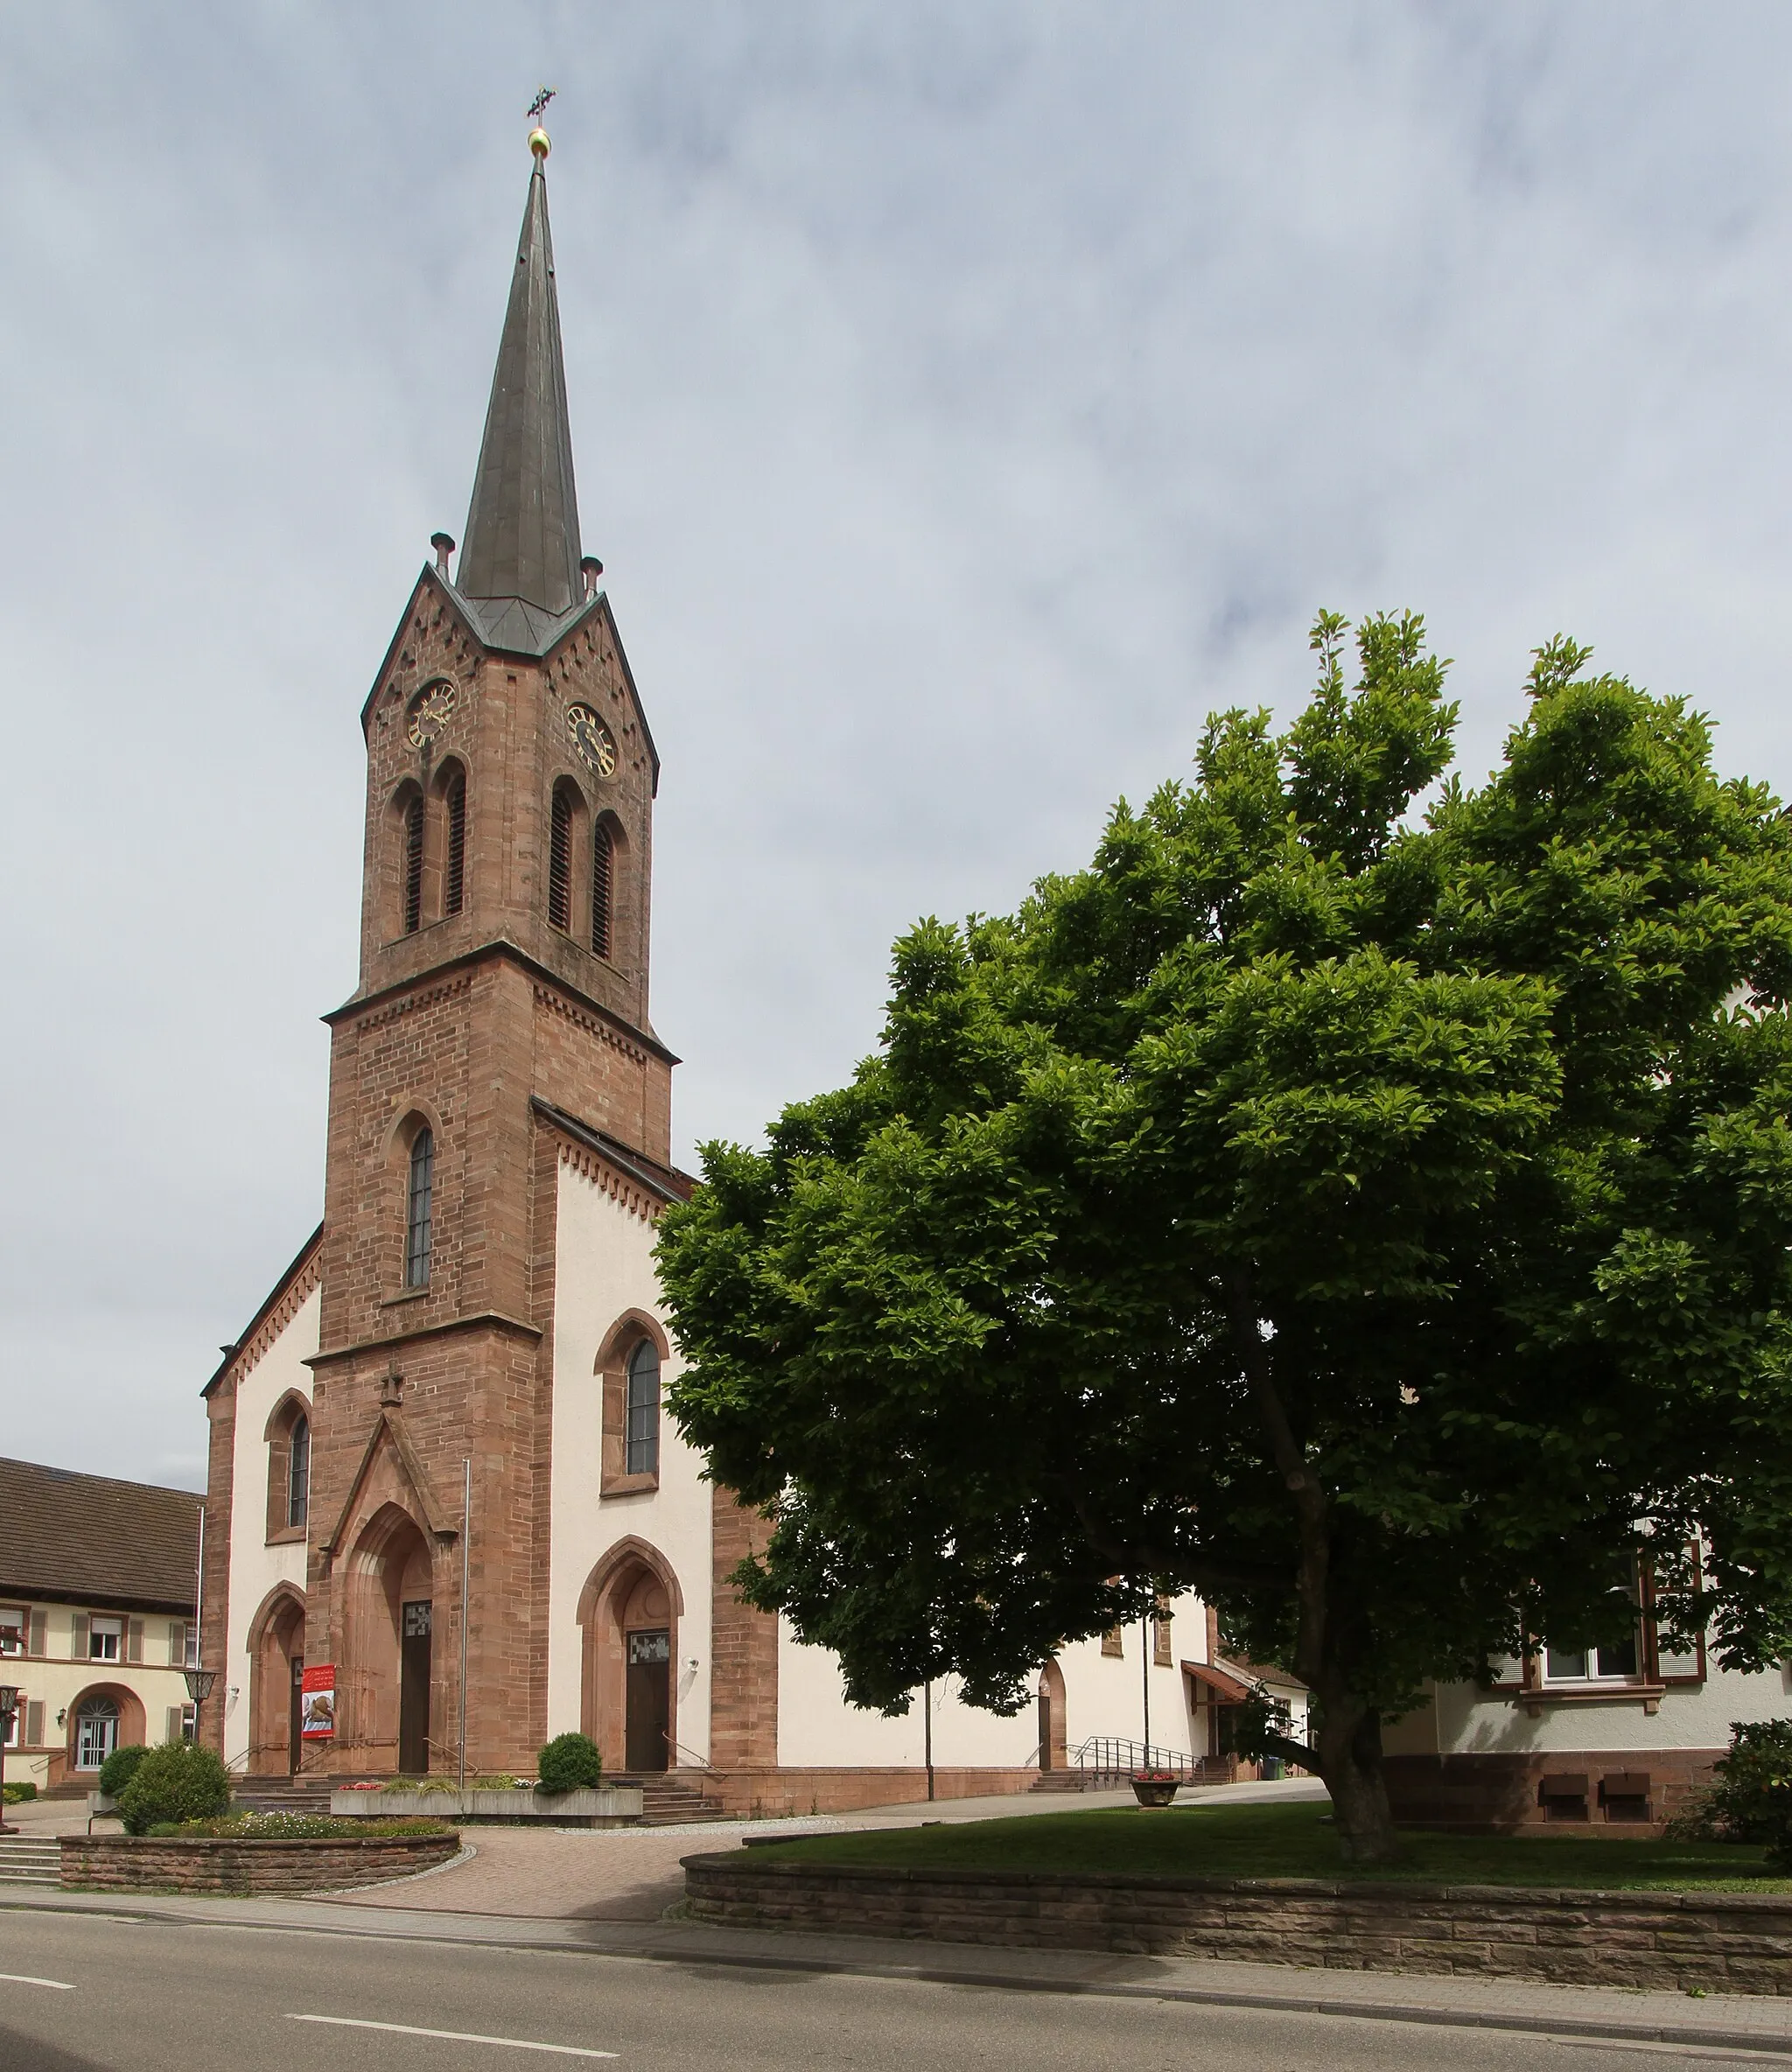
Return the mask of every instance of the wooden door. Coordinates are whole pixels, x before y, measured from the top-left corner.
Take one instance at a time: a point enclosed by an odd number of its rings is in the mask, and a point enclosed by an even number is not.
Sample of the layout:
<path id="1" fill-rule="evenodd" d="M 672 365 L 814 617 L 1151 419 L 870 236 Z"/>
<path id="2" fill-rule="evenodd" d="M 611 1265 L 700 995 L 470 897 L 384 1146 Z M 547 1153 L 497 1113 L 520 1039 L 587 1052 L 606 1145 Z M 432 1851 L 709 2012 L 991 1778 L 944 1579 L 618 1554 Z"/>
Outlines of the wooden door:
<path id="1" fill-rule="evenodd" d="M 626 1637 L 626 1767 L 632 1772 L 665 1771 L 670 1768 L 669 1725 L 669 1629 L 629 1633 Z"/>
<path id="2" fill-rule="evenodd" d="M 413 1775 L 425 1774 L 429 1767 L 428 1737 L 431 1664 L 431 1600 L 414 1600 L 402 1603 L 401 1634 L 401 1681 L 398 1760 L 401 1772 Z"/>

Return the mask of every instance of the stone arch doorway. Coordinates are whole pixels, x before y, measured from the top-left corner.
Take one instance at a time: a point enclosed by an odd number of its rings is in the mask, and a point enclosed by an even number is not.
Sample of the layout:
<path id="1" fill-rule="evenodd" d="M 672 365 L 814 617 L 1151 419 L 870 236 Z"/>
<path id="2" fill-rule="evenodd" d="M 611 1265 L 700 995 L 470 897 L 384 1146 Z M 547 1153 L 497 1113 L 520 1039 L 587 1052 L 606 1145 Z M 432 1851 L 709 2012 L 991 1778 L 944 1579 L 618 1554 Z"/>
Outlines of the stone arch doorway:
<path id="1" fill-rule="evenodd" d="M 66 1771 L 89 1783 L 108 1756 L 118 1746 L 144 1744 L 147 1738 L 145 1711 L 140 1698 L 126 1685 L 100 1683 L 82 1690 L 66 1713 L 66 1740 L 65 1759 Z"/>
<path id="2" fill-rule="evenodd" d="M 597 1743 L 607 1770 L 652 1773 L 678 1767 L 676 1674 L 679 1622 L 684 1607 L 675 1572 L 657 1550 L 633 1536 L 610 1549 L 596 1565 L 581 1594 L 578 1614 L 583 1629 L 581 1728 Z"/>
<path id="3" fill-rule="evenodd" d="M 350 1558 L 346 1605 L 344 1662 L 339 1669 L 338 1712 L 347 1710 L 343 1741 L 369 1768 L 422 1775 L 430 1768 L 433 1716 L 433 1560 L 426 1534 L 408 1512 L 388 1502 L 362 1528 Z"/>
<path id="4" fill-rule="evenodd" d="M 1054 1660 L 1043 1666 L 1038 1685 L 1039 1762 L 1041 1771 L 1065 1769 L 1068 1766 L 1068 1724 L 1065 1685 L 1061 1670 Z"/>
<path id="5" fill-rule="evenodd" d="M 300 1685 L 305 1650 L 305 1602 L 302 1592 L 291 1583 L 281 1583 L 270 1592 L 251 1622 L 248 1639 L 251 1684 L 248 1768 L 253 1774 L 292 1774 L 298 1770 L 303 1747 L 299 1729 Z"/>

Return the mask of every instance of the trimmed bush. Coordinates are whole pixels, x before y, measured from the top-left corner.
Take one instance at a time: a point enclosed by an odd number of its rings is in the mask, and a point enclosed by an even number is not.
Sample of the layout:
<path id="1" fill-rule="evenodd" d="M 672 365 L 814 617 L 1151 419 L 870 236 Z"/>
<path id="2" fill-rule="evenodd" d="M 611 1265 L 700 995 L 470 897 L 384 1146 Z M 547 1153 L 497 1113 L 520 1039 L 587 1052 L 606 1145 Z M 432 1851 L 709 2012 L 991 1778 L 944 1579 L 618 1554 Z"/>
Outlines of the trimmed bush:
<path id="1" fill-rule="evenodd" d="M 556 1737 L 540 1750 L 538 1756 L 538 1790 L 555 1793 L 598 1787 L 602 1781 L 602 1762 L 599 1750 L 590 1738 L 580 1732 L 566 1732 Z"/>
<path id="2" fill-rule="evenodd" d="M 183 1741 L 169 1743 L 144 1753 L 120 1798 L 118 1810 L 127 1832 L 141 1836 L 159 1824 L 214 1817 L 226 1812 L 229 1803 L 229 1777 L 220 1759 L 212 1749 Z"/>
<path id="3" fill-rule="evenodd" d="M 1730 1752 L 1714 1768 L 1715 1782 L 1672 1824 L 1670 1833 L 1676 1838 L 1704 1838 L 1767 1844 L 1768 1864 L 1780 1870 L 1792 1868 L 1792 1719 L 1732 1723 Z"/>
<path id="4" fill-rule="evenodd" d="M 142 1760 L 150 1751 L 144 1745 L 125 1745 L 114 1749 L 102 1763 L 98 1778 L 98 1788 L 101 1793 L 116 1798 L 126 1788 Z"/>
<path id="5" fill-rule="evenodd" d="M 38 1787 L 34 1782 L 23 1781 L 16 1782 L 7 1782 L 4 1788 L 4 1803 L 10 1804 L 23 1802 L 35 1799 L 38 1795 Z"/>

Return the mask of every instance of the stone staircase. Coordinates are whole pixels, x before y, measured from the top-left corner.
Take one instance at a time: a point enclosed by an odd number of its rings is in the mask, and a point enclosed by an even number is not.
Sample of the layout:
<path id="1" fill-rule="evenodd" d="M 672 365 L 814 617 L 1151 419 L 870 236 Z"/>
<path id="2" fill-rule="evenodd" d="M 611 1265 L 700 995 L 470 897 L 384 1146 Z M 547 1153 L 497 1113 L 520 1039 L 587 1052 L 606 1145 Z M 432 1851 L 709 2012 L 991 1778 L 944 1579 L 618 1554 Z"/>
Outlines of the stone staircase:
<path id="1" fill-rule="evenodd" d="M 328 1816 L 332 1787 L 346 1781 L 300 1774 L 291 1777 L 242 1775 L 232 1778 L 232 1802 L 235 1809 L 262 1813 L 274 1812 Z"/>
<path id="2" fill-rule="evenodd" d="M 700 1782 L 701 1773 L 654 1772 L 651 1773 L 619 1773 L 606 1776 L 606 1784 L 640 1786 L 643 1794 L 643 1825 L 657 1825 L 719 1821 L 730 1817 L 723 1805 L 704 1793 Z"/>
<path id="3" fill-rule="evenodd" d="M 0 1881 L 44 1886 L 60 1886 L 60 1845 L 56 1837 L 0 1836 Z"/>
<path id="4" fill-rule="evenodd" d="M 1058 1768 L 1041 1771 L 1027 1788 L 1031 1794 L 1078 1794 L 1096 1788 L 1098 1784 L 1106 1782 L 1095 1773 L 1074 1768 Z"/>

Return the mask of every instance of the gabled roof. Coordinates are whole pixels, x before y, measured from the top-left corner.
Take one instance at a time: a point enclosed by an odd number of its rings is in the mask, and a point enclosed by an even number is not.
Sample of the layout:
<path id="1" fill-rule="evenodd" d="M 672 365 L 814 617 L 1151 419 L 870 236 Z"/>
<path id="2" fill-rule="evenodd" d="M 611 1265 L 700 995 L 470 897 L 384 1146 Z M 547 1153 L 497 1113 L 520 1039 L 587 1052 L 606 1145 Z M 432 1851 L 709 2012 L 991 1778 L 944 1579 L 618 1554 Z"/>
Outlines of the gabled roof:
<path id="1" fill-rule="evenodd" d="M 223 1351 L 220 1362 L 200 1391 L 203 1397 L 210 1395 L 244 1347 L 252 1340 L 262 1326 L 272 1316 L 290 1288 L 308 1267 L 321 1243 L 325 1226 L 320 1222 L 285 1270 L 237 1340 Z"/>
<path id="2" fill-rule="evenodd" d="M 689 1200 L 697 1184 L 695 1177 L 651 1159 L 601 1130 L 537 1096 L 531 1096 L 531 1108 L 552 1125 L 604 1159 L 662 1201 Z"/>
<path id="3" fill-rule="evenodd" d="M 205 1500 L 192 1492 L 106 1478 L 0 1458 L 0 1600 L 46 1600 L 85 1604 L 95 1610 L 154 1610 L 190 1614 L 195 1606 L 199 1527 Z"/>

